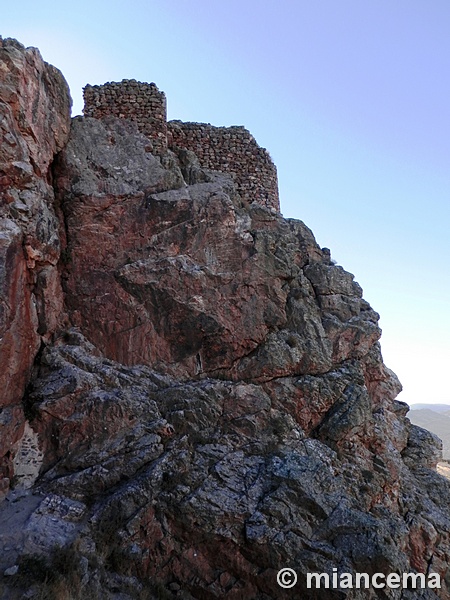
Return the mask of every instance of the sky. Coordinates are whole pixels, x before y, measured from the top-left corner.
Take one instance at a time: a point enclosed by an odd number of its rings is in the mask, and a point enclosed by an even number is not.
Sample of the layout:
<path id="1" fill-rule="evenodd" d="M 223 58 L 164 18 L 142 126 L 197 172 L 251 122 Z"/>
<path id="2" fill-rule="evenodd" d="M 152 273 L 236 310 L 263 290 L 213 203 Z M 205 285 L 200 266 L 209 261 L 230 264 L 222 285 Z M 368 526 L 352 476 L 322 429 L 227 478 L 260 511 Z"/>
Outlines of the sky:
<path id="1" fill-rule="evenodd" d="M 364 297 L 381 316 L 383 360 L 396 373 L 405 387 L 399 398 L 407 403 L 450 403 L 446 374 L 450 366 L 450 234 L 450 2 L 414 0 L 254 0 L 155 0 L 52 2 L 44 0 L 21 0 L 20 4 L 3 12 L 0 27 L 2 37 L 14 37 L 27 46 L 38 46 L 45 60 L 59 67 L 68 81 L 73 99 L 73 115 L 82 114 L 82 86 L 132 78 L 157 84 L 167 95 L 169 119 L 204 122 L 219 126 L 244 125 L 270 153 L 278 169 L 281 209 L 285 217 L 301 219 L 312 229 L 320 246 L 331 248 L 332 258 L 353 274 L 364 290 Z"/>

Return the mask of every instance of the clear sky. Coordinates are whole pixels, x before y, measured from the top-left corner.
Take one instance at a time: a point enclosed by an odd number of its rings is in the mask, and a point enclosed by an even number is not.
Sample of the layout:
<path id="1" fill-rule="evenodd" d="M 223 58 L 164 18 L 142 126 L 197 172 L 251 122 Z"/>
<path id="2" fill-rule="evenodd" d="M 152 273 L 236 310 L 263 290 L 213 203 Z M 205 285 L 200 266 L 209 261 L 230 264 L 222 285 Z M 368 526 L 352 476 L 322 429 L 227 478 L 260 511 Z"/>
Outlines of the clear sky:
<path id="1" fill-rule="evenodd" d="M 450 402 L 446 376 L 450 366 L 450 234 L 450 2 L 446 0 L 276 0 L 124 0 L 63 2 L 23 0 L 2 13 L 0 34 L 40 48 L 43 58 L 61 69 L 70 86 L 74 103 L 73 115 L 82 113 L 82 86 L 130 78 L 155 83 L 167 93 L 169 118 L 208 122 L 217 125 L 245 125 L 260 144 L 268 149 L 278 167 L 282 211 L 284 216 L 302 219 L 313 231 L 320 245 L 331 248 L 333 259 L 355 275 L 367 299 L 381 315 L 383 357 L 387 365 L 398 374 L 405 388 L 399 398 L 407 402 Z"/>

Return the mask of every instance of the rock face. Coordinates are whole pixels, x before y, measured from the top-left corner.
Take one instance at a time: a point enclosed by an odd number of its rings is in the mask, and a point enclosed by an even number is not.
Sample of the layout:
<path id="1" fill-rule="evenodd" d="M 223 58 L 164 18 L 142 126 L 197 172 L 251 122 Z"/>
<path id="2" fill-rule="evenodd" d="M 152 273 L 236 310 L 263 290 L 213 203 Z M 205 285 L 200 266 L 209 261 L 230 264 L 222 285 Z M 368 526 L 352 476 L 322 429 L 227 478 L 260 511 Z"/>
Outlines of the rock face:
<path id="1" fill-rule="evenodd" d="M 11 342 L 1 344 L 10 378 L 4 399 L 2 453 L 8 460 L 5 490 L 16 472 L 9 494 L 0 507 L 0 598 L 185 599 L 268 599 L 297 597 L 326 600 L 388 598 L 448 599 L 450 541 L 449 483 L 433 470 L 440 454 L 438 439 L 408 422 L 406 405 L 395 400 L 401 388 L 396 376 L 382 363 L 377 318 L 352 275 L 331 261 L 329 251 L 318 247 L 310 230 L 300 221 L 284 219 L 273 207 L 244 199 L 231 175 L 206 169 L 189 147 L 153 153 L 153 144 L 132 120 L 102 113 L 101 118 L 75 117 L 67 140 L 68 93 L 58 73 L 43 63 L 30 74 L 27 60 L 39 61 L 37 52 L 3 40 L 3 49 L 26 74 L 14 79 L 17 98 L 24 78 L 29 86 L 23 107 L 36 99 L 36 114 L 52 115 L 50 130 L 41 117 L 43 153 L 37 168 L 19 117 L 5 121 L 33 169 L 32 187 L 41 204 L 27 206 L 14 174 L 16 159 L 2 156 L 5 267 L 2 272 L 4 333 Z M 441 576 L 441 589 L 307 589 L 307 572 L 330 573 L 436 573 Z M 283 566 L 294 568 L 299 577 L 294 591 L 277 586 L 277 573 Z M 56 82 L 36 97 L 42 72 Z M 39 218 L 44 218 L 46 236 L 37 236 Z M 19 199 L 30 209 L 18 214 Z"/>
<path id="2" fill-rule="evenodd" d="M 13 39 L 0 40 L 0 296 L 0 421 L 2 428 L 2 446 L 0 450 L 0 493 L 6 489 L 13 474 L 11 450 L 22 435 L 25 423 L 22 406 L 22 399 L 41 340 L 47 340 L 60 324 L 63 310 L 63 299 L 57 266 L 60 254 L 59 230 L 60 222 L 55 211 L 51 169 L 55 154 L 65 146 L 69 135 L 71 101 L 67 84 L 58 70 L 44 62 L 36 49 L 26 49 Z"/>
<path id="3" fill-rule="evenodd" d="M 289 375 L 326 372 L 341 361 L 364 356 L 379 337 L 378 316 L 362 298 L 362 291 L 351 275 L 330 263 L 329 254 L 321 251 L 307 227 L 299 221 L 286 221 L 276 212 L 254 203 L 245 209 L 234 190 L 231 179 L 190 164 L 200 182 L 186 186 L 175 156 L 167 155 L 167 167 L 146 151 L 146 140 L 127 122 L 116 119 L 100 120 L 86 118 L 73 121 L 72 135 L 56 169 L 58 196 L 65 212 L 68 235 L 65 290 L 73 322 L 109 357 L 127 364 L 148 363 L 180 377 L 213 376 L 258 381 Z"/>

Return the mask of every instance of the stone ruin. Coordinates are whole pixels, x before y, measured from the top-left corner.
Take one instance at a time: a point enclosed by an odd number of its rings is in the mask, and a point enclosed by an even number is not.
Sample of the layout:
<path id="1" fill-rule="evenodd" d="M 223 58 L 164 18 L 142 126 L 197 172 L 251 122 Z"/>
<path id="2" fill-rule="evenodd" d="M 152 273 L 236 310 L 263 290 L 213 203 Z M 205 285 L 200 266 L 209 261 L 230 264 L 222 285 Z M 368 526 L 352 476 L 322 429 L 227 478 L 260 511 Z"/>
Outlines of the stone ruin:
<path id="1" fill-rule="evenodd" d="M 120 83 L 112 82 L 97 86 L 87 85 L 84 89 L 84 116 L 100 119 L 111 116 L 127 119 L 136 123 L 140 132 L 148 137 L 151 142 L 151 152 L 156 155 L 162 155 L 168 150 L 186 149 L 194 152 L 203 168 L 224 172 L 232 175 L 242 200 L 249 203 L 255 202 L 279 212 L 280 209 L 276 168 L 267 150 L 259 146 L 248 130 L 241 126 L 225 127 L 218 127 L 202 123 L 186 123 L 176 120 L 167 122 L 166 96 L 154 83 L 147 84 L 131 80 L 124 80 Z"/>
<path id="2" fill-rule="evenodd" d="M 87 85 L 83 90 L 85 106 L 83 111 L 85 116 L 99 119 L 111 116 L 128 119 L 136 123 L 140 132 L 149 137 L 152 142 L 152 154 L 164 154 L 167 150 L 167 115 L 165 94 L 159 90 L 154 83 L 147 84 L 131 80 L 124 80 L 119 83 L 109 83 L 99 86 Z"/>

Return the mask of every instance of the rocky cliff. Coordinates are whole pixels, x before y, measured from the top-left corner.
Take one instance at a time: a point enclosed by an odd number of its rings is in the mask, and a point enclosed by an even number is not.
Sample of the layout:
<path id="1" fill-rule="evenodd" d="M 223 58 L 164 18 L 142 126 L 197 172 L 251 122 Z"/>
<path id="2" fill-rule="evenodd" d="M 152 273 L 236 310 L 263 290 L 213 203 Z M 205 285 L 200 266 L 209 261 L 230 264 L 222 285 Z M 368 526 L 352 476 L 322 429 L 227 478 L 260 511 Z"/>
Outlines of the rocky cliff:
<path id="1" fill-rule="evenodd" d="M 316 244 L 313 234 L 301 221 L 286 219 L 264 201 L 248 201 L 248 190 L 233 170 L 209 171 L 191 149 L 171 143 L 163 153 L 133 119 L 114 114 L 70 119 L 70 95 L 60 72 L 43 62 L 38 52 L 9 39 L 0 41 L 0 196 L 0 299 L 1 429 L 0 598 L 117 599 L 183 598 L 187 600 L 303 598 L 309 599 L 448 598 L 450 539 L 449 483 L 433 470 L 441 452 L 438 439 L 407 421 L 407 406 L 395 400 L 401 385 L 382 362 L 377 314 L 363 298 L 361 287 Z M 442 589 L 306 589 L 307 572 L 330 573 L 436 572 L 441 576 Z M 283 590 L 276 582 L 281 567 L 293 567 L 299 576 L 296 588 Z"/>

